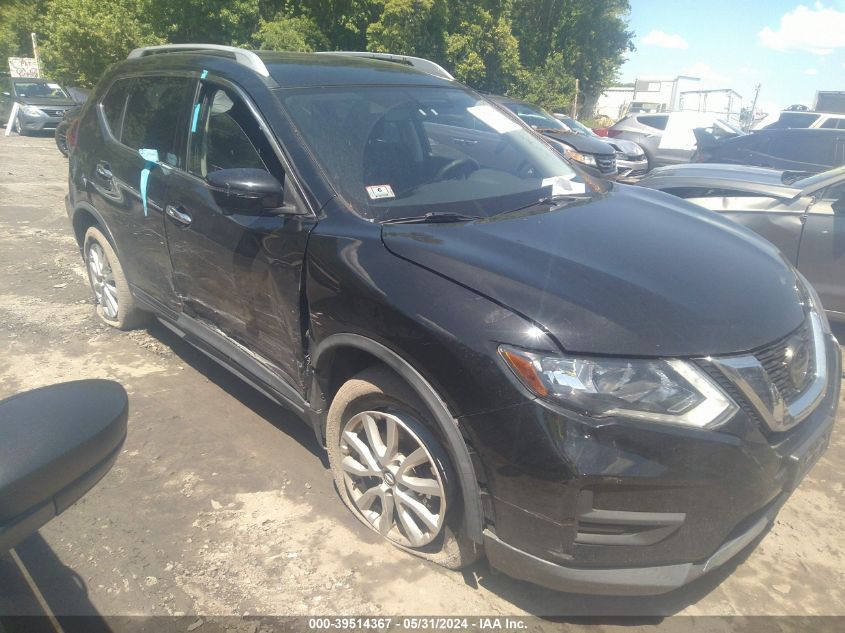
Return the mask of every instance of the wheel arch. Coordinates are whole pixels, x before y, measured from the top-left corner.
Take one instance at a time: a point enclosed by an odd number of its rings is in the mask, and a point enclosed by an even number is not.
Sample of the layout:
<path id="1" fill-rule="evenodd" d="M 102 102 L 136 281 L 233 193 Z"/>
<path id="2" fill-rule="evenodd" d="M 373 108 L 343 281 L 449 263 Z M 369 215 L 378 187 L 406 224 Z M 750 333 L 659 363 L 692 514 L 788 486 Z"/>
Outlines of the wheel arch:
<path id="1" fill-rule="evenodd" d="M 351 377 L 348 373 L 354 371 L 355 373 L 377 362 L 388 367 L 410 386 L 426 406 L 446 442 L 446 449 L 458 475 L 463 505 L 465 527 L 470 538 L 477 543 L 483 543 L 482 531 L 484 526 L 481 493 L 467 444 L 462 435 L 456 419 L 451 415 L 446 404 L 431 384 L 406 360 L 396 352 L 381 343 L 362 335 L 349 333 L 340 333 L 329 336 L 317 345 L 311 357 L 315 378 L 315 387 L 329 403 L 341 381 Z M 333 371 L 336 359 L 341 359 L 339 373 Z"/>

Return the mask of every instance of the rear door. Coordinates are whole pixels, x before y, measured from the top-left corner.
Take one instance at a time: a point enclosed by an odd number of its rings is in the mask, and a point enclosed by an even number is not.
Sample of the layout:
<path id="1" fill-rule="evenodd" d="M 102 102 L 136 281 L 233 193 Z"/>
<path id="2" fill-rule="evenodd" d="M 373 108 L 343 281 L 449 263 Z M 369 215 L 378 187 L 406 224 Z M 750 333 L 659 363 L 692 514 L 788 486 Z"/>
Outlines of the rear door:
<path id="1" fill-rule="evenodd" d="M 808 212 L 799 251 L 798 268 L 807 278 L 817 291 L 826 310 L 838 312 L 841 317 L 845 317 L 845 184 L 840 184 L 825 191 L 817 201 L 811 206 Z"/>
<path id="2" fill-rule="evenodd" d="M 274 141 L 267 133 L 268 127 L 249 100 L 235 86 L 209 75 L 201 84 L 188 132 L 189 138 L 189 161 L 186 171 L 175 170 L 167 202 L 168 212 L 166 230 L 173 266 L 175 285 L 186 314 L 225 337 L 230 342 L 248 348 L 251 357 L 298 392 L 302 392 L 301 363 L 303 348 L 300 314 L 300 285 L 307 237 L 315 223 Z M 260 215 L 248 215 L 219 206 L 206 179 L 214 171 L 237 168 L 265 169 L 284 185 L 284 208 L 297 213 L 266 212 Z"/>
<path id="3" fill-rule="evenodd" d="M 836 164 L 837 155 L 841 153 L 841 139 L 837 133 L 817 133 L 813 131 L 788 130 L 773 136 L 769 153 L 771 157 L 770 163 L 773 168 L 793 171 L 822 172 Z"/>
<path id="4" fill-rule="evenodd" d="M 196 80 L 187 75 L 181 76 L 142 76 L 120 79 L 112 85 L 99 105 L 104 128 L 103 141 L 96 149 L 87 177 L 92 203 L 102 214 L 117 243 L 118 252 L 134 294 L 153 306 L 171 312 L 178 309 L 178 300 L 172 284 L 171 267 L 164 229 L 164 199 L 174 172 L 185 165 L 184 132 Z M 158 154 L 158 161 L 144 160 L 138 150 L 152 150 Z"/>

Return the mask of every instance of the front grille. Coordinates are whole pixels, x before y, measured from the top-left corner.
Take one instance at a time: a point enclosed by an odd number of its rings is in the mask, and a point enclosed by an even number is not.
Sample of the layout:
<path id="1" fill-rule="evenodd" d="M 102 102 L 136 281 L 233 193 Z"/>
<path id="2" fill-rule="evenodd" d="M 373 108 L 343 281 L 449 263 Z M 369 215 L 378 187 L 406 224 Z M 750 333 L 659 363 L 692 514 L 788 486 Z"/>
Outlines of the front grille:
<path id="1" fill-rule="evenodd" d="M 39 108 L 42 112 L 48 116 L 53 117 L 62 117 L 64 114 L 64 110 L 53 109 Z"/>
<path id="2" fill-rule="evenodd" d="M 810 384 L 814 376 L 812 369 L 814 361 L 814 356 L 812 335 L 811 330 L 808 319 L 796 332 L 753 354 L 763 366 L 770 378 L 777 388 L 786 403 L 790 405 Z"/>
<path id="3" fill-rule="evenodd" d="M 613 155 L 596 155 L 595 157 L 598 169 L 603 173 L 615 173 L 617 169 L 616 162 L 616 157 Z"/>

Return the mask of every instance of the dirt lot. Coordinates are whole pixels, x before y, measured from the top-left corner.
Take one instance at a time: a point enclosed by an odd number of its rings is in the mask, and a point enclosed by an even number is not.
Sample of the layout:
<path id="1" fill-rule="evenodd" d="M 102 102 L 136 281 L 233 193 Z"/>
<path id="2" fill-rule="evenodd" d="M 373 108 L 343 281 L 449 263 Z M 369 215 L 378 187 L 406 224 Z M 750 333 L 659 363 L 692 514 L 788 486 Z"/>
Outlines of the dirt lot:
<path id="1" fill-rule="evenodd" d="M 741 560 L 685 589 L 657 599 L 605 599 L 558 594 L 491 573 L 485 562 L 461 574 L 447 571 L 394 550 L 357 523 L 336 500 L 324 458 L 311 433 L 294 414 L 276 406 L 159 327 L 124 334 L 104 326 L 96 319 L 80 258 L 63 206 L 67 166 L 50 138 L 0 137 L 0 397 L 54 382 L 87 377 L 105 377 L 120 380 L 131 396 L 129 436 L 114 469 L 90 494 L 16 550 L 52 610 L 60 614 L 142 615 L 167 614 L 525 614 L 574 616 L 580 614 L 845 615 L 845 433 L 841 427 L 834 434 L 831 448 L 783 509 L 774 528 Z M 38 606 L 14 560 L 0 557 L 0 614 L 37 612 Z"/>

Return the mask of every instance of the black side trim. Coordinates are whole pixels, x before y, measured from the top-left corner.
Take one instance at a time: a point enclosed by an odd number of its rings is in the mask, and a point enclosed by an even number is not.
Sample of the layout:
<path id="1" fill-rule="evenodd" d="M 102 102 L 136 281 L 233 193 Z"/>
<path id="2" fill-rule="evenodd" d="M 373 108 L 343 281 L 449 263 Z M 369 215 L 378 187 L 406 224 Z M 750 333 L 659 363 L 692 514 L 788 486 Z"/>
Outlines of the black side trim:
<path id="1" fill-rule="evenodd" d="M 174 323 L 157 315 L 162 324 L 228 370 L 270 398 L 286 406 L 292 407 L 299 413 L 304 413 L 309 405 L 296 389 L 257 359 L 223 336 L 214 332 L 198 321 L 182 313 Z"/>
<path id="2" fill-rule="evenodd" d="M 468 534 L 476 543 L 483 543 L 483 514 L 480 489 L 467 446 L 460 432 L 457 421 L 449 412 L 447 406 L 434 389 L 413 366 L 392 350 L 373 340 L 357 334 L 343 333 L 329 336 L 318 344 L 312 356 L 312 365 L 318 373 L 321 368 L 321 361 L 330 350 L 345 347 L 355 348 L 368 352 L 383 362 L 403 378 L 414 390 L 433 414 L 437 423 L 447 440 L 447 450 L 454 465 L 458 472 L 464 509 L 464 519 Z"/>

